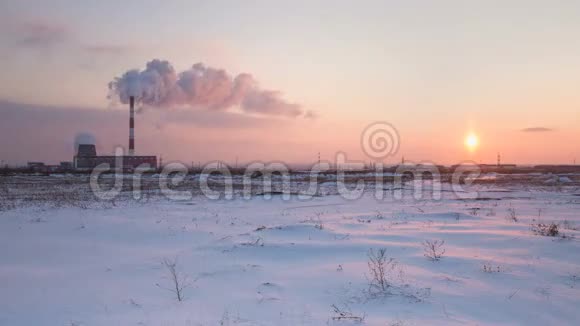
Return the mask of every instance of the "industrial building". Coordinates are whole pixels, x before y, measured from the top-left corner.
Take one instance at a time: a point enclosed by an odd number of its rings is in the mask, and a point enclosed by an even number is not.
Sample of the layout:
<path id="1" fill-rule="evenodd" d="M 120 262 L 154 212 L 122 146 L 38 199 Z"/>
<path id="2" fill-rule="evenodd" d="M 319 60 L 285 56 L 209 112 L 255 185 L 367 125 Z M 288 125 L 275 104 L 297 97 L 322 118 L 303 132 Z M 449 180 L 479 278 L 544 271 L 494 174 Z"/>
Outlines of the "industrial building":
<path id="1" fill-rule="evenodd" d="M 27 170 L 37 173 L 60 173 L 69 172 L 73 170 L 72 162 L 62 162 L 58 165 L 48 165 L 43 162 L 27 162 Z"/>
<path id="2" fill-rule="evenodd" d="M 96 146 L 93 144 L 79 144 L 73 160 L 74 169 L 81 171 L 85 170 L 86 171 L 93 169 L 101 164 L 108 164 L 112 170 L 121 168 L 125 171 L 133 171 L 139 167 L 151 170 L 157 170 L 157 157 L 152 155 L 146 156 L 139 156 L 135 155 L 134 125 L 134 108 L 135 100 L 132 95 L 130 98 L 130 111 L 129 134 L 129 148 L 128 155 L 118 156 L 101 156 L 97 155 Z"/>

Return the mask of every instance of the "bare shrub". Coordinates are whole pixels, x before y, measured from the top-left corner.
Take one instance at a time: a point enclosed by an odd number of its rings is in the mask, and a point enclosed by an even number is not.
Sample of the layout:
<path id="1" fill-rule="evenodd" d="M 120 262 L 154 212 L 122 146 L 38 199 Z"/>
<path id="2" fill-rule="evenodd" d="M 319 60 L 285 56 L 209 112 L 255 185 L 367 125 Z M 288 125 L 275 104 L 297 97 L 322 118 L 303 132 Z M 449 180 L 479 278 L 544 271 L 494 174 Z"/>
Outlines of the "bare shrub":
<path id="1" fill-rule="evenodd" d="M 386 253 L 386 249 L 377 249 L 379 250 L 370 249 L 368 253 L 368 264 L 369 275 L 366 276 L 369 283 L 368 290 L 363 292 L 368 300 L 385 298 L 389 296 L 400 296 L 411 300 L 415 302 L 420 302 L 430 296 L 430 288 L 417 288 L 406 282 L 404 270 L 396 259 L 387 257 Z"/>
<path id="2" fill-rule="evenodd" d="M 325 213 L 321 212 L 314 212 L 315 217 L 310 217 L 306 220 L 301 221 L 301 223 L 308 223 L 313 225 L 316 229 L 323 230 L 324 228 L 324 224 L 321 218 L 321 216 Z"/>
<path id="3" fill-rule="evenodd" d="M 262 225 L 263 226 L 259 226 L 259 227 L 254 230 L 256 231 L 261 231 L 267 229 L 267 227 Z"/>
<path id="4" fill-rule="evenodd" d="M 314 227 L 317 229 L 322 230 L 324 229 L 324 225 L 321 219 L 319 218 L 318 220 L 314 222 Z"/>
<path id="5" fill-rule="evenodd" d="M 226 326 L 230 324 L 230 320 L 229 313 L 226 309 L 219 322 L 219 325 L 222 326 Z"/>
<path id="6" fill-rule="evenodd" d="M 574 273 L 569 273 L 568 278 L 568 280 L 567 284 L 571 287 L 569 288 L 574 288 L 580 281 L 580 274 Z"/>
<path id="7" fill-rule="evenodd" d="M 221 319 L 219 320 L 219 324 L 217 325 L 224 326 L 237 325 L 242 324 L 246 324 L 244 319 L 243 319 L 238 315 L 233 315 L 229 313 L 227 309 L 226 309 L 223 314 Z M 197 325 L 202 325 L 200 324 L 194 324 Z"/>
<path id="8" fill-rule="evenodd" d="M 316 219 L 314 220 L 313 221 L 315 228 L 319 229 L 320 230 L 324 229 L 324 225 L 322 221 L 321 216 L 325 213 L 321 212 L 315 212 L 314 214 L 316 215 Z"/>
<path id="9" fill-rule="evenodd" d="M 397 319 L 395 320 L 394 320 L 388 323 L 387 326 L 405 326 L 406 324 L 406 322 L 402 320 L 398 319 Z"/>
<path id="10" fill-rule="evenodd" d="M 487 262 L 482 265 L 482 271 L 486 273 L 499 273 L 503 271 L 503 269 L 501 266 L 490 263 L 492 262 Z"/>
<path id="11" fill-rule="evenodd" d="M 474 216 L 478 216 L 478 211 L 479 213 L 480 208 L 476 207 L 473 207 L 468 209 L 470 215 Z"/>
<path id="12" fill-rule="evenodd" d="M 257 237 L 256 240 L 249 241 L 247 242 L 241 243 L 241 245 L 246 246 L 259 247 L 263 247 L 264 245 L 264 243 L 263 238 L 259 237 Z"/>
<path id="13" fill-rule="evenodd" d="M 361 323 L 365 320 L 365 315 L 360 316 L 358 315 L 353 314 L 347 306 L 345 309 L 341 309 L 337 307 L 337 306 L 333 304 L 331 306 L 333 310 L 334 316 L 330 318 L 335 321 L 352 321 L 357 323 Z"/>
<path id="14" fill-rule="evenodd" d="M 439 261 L 445 253 L 446 251 L 443 247 L 446 241 L 442 240 L 426 240 L 422 242 L 422 243 L 424 251 L 424 256 L 433 261 Z"/>
<path id="15" fill-rule="evenodd" d="M 386 249 L 380 249 L 376 251 L 374 249 L 370 249 L 368 253 L 368 261 L 367 263 L 370 275 L 369 286 L 369 292 L 374 293 L 379 292 L 384 294 L 392 284 L 389 278 L 391 273 L 393 272 L 397 265 L 397 261 L 393 258 L 386 258 Z"/>
<path id="16" fill-rule="evenodd" d="M 510 220 L 514 222 L 518 222 L 518 220 L 517 213 L 515 208 L 510 207 L 507 211 L 508 212 L 507 219 Z"/>
<path id="17" fill-rule="evenodd" d="M 531 224 L 531 229 L 534 234 L 542 236 L 555 237 L 559 235 L 560 233 L 559 229 L 559 225 L 553 222 L 548 224 L 542 223 Z"/>
<path id="18" fill-rule="evenodd" d="M 184 297 L 184 290 L 190 286 L 191 284 L 188 279 L 188 276 L 182 273 L 178 269 L 177 264 L 177 259 L 172 259 L 164 258 L 162 263 L 167 270 L 169 275 L 168 278 L 170 280 L 171 286 L 165 289 L 175 294 L 176 297 L 179 302 L 183 301 Z"/>

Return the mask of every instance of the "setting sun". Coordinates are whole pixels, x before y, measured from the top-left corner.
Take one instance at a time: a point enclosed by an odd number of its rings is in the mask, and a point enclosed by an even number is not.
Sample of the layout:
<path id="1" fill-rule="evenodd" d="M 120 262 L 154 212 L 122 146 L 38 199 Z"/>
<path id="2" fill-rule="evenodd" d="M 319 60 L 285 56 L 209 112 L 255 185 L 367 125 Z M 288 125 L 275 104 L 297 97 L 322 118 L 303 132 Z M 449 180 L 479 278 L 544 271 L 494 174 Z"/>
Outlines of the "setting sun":
<path id="1" fill-rule="evenodd" d="M 479 141 L 477 135 L 470 133 L 465 139 L 465 145 L 469 151 L 474 151 L 477 147 L 479 143 Z"/>

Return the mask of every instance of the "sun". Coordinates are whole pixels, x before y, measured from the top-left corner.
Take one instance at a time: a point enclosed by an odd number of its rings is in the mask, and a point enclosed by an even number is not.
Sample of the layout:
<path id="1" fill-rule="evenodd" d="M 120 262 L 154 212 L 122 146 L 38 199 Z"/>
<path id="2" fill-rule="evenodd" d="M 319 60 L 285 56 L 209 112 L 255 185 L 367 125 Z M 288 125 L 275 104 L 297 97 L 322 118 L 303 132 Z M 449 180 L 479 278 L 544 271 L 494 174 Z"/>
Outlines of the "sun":
<path id="1" fill-rule="evenodd" d="M 468 150 L 472 152 L 478 147 L 479 141 L 479 140 L 476 134 L 472 133 L 471 133 L 467 135 L 464 142 Z"/>

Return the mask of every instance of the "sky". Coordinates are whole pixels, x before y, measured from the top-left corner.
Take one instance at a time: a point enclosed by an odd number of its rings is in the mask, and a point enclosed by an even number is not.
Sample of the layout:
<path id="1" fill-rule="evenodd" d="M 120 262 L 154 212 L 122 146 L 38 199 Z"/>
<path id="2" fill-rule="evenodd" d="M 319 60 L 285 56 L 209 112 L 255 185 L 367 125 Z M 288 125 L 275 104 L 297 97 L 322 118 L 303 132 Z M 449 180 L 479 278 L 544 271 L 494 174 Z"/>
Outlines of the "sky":
<path id="1" fill-rule="evenodd" d="M 225 102 L 226 95 L 211 89 L 204 95 L 197 89 L 184 87 L 181 79 L 154 101 L 142 101 L 136 121 L 136 153 L 163 156 L 164 161 L 203 162 L 218 160 L 247 162 L 255 160 L 295 163 L 316 162 L 319 151 L 323 160 L 333 160 L 337 152 L 346 152 L 348 159 L 370 161 L 361 148 L 361 135 L 367 126 L 378 121 L 389 122 L 398 132 L 399 151 L 383 160 L 387 163 L 427 160 L 441 164 L 453 164 L 468 160 L 494 164 L 498 151 L 505 163 L 531 164 L 550 163 L 571 164 L 580 152 L 580 1 L 171 1 L 0 1 L 0 160 L 12 164 L 34 161 L 58 162 L 73 159 L 75 135 L 88 132 L 95 136 L 99 153 L 112 153 L 116 145 L 127 146 L 128 108 L 115 92 L 111 99 L 108 84 L 132 68 L 143 72 L 153 59 L 166 60 L 180 79 L 179 72 L 192 73 L 194 64 L 203 63 L 207 79 L 215 77 L 229 85 L 238 85 L 236 76 L 252 76 L 243 94 Z M 465 138 L 472 133 L 479 139 L 476 148 L 465 147 Z"/>

